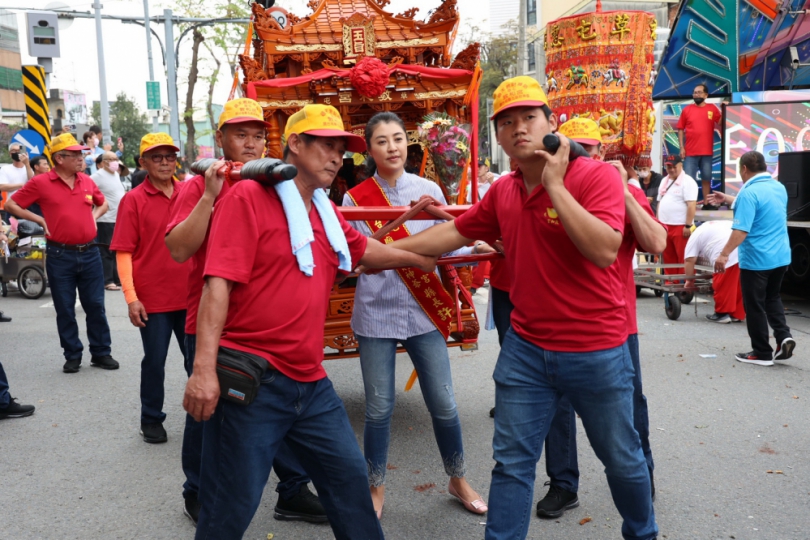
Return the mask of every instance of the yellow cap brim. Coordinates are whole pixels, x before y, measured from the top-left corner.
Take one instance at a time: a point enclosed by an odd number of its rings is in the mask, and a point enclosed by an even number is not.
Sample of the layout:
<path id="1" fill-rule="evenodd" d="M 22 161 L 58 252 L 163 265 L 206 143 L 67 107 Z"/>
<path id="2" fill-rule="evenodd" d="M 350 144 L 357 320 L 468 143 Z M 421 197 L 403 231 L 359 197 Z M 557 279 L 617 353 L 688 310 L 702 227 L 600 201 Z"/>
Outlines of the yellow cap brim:
<path id="1" fill-rule="evenodd" d="M 220 128 L 224 125 L 228 124 L 232 124 L 250 122 L 255 122 L 263 124 L 265 128 L 269 129 L 271 127 L 270 123 L 263 120 L 258 119 L 254 117 L 234 117 L 223 122 L 217 127 Z"/>
<path id="2" fill-rule="evenodd" d="M 161 144 L 156 144 L 149 147 L 145 149 L 140 150 L 140 152 L 141 156 L 147 152 L 152 150 L 153 149 L 161 147 L 166 147 L 174 149 L 175 152 L 180 152 L 180 149 L 176 146 L 165 143 L 159 143 Z"/>
<path id="3" fill-rule="evenodd" d="M 522 101 L 511 103 L 503 107 L 494 113 L 490 118 L 491 121 L 499 114 L 509 109 L 519 107 L 541 107 L 547 105 L 547 103 L 537 100 L 525 100 L 527 101 Z"/>
<path id="4" fill-rule="evenodd" d="M 367 149 L 366 143 L 363 137 L 341 130 L 317 129 L 304 132 L 307 134 L 320 137 L 338 137 L 345 138 L 346 140 L 347 151 L 358 153 L 364 153 Z"/>

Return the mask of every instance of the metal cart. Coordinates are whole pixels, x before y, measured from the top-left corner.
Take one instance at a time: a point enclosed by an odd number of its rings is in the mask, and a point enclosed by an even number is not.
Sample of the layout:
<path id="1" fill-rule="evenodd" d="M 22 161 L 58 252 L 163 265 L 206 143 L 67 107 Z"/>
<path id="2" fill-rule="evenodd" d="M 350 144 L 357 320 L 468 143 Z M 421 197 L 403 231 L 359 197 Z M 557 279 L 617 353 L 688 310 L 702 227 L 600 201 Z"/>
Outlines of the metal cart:
<path id="1" fill-rule="evenodd" d="M 11 257 L 6 259 L 4 255 L 0 253 L 0 292 L 4 298 L 8 295 L 8 282 L 16 279 L 19 292 L 26 298 L 35 299 L 42 297 L 46 291 L 47 285 L 45 270 L 45 250 L 32 247 L 31 251 L 38 251 L 42 253 L 42 258 L 34 259 Z"/>
<path id="2" fill-rule="evenodd" d="M 690 304 L 696 294 L 712 295 L 712 281 L 713 269 L 708 266 L 699 264 L 695 266 L 694 286 L 687 288 L 685 284 L 685 279 L 694 277 L 685 273 L 685 266 L 681 264 L 667 264 L 642 262 L 634 271 L 634 280 L 638 291 L 642 288 L 652 289 L 658 297 L 663 296 L 666 316 L 672 320 L 677 320 L 681 314 L 682 304 Z M 673 274 L 664 274 L 664 270 L 672 268 L 678 269 L 681 273 Z"/>

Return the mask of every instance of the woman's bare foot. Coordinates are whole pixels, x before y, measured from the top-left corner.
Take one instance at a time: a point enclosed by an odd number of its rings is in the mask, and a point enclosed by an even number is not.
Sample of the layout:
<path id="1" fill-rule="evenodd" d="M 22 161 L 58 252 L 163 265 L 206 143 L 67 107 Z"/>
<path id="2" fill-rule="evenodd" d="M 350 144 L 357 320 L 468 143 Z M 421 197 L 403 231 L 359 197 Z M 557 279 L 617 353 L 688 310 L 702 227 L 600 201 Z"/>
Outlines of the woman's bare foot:
<path id="1" fill-rule="evenodd" d="M 467 510 L 474 513 L 479 514 L 485 513 L 488 509 L 486 504 L 481 497 L 467 482 L 465 478 L 460 478 L 452 477 L 448 489 L 449 493 L 459 499 Z"/>
<path id="2" fill-rule="evenodd" d="M 383 485 L 378 487 L 374 486 L 370 486 L 370 491 L 374 509 L 377 515 L 378 519 L 381 519 L 384 504 L 385 494 L 385 486 Z"/>

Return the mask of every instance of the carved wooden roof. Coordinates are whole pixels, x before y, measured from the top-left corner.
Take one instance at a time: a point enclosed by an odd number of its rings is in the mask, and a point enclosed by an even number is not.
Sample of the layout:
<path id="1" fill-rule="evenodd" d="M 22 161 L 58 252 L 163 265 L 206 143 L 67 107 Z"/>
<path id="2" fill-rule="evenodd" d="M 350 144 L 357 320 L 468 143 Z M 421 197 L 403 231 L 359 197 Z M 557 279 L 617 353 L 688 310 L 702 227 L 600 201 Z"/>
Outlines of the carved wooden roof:
<path id="1" fill-rule="evenodd" d="M 402 42 L 388 47 L 428 46 L 447 46 L 452 40 L 459 21 L 456 0 L 445 0 L 427 21 L 416 21 L 412 10 L 402 14 L 396 15 L 384 11 L 382 6 L 388 5 L 388 0 L 310 0 L 310 7 L 314 9 L 313 13 L 304 19 L 297 20 L 293 19 L 288 27 L 282 30 L 272 24 L 264 24 L 257 19 L 255 28 L 260 38 L 266 42 L 314 46 L 319 44 L 330 45 L 338 45 L 343 43 L 343 23 L 356 13 L 373 20 L 374 32 L 378 43 Z"/>

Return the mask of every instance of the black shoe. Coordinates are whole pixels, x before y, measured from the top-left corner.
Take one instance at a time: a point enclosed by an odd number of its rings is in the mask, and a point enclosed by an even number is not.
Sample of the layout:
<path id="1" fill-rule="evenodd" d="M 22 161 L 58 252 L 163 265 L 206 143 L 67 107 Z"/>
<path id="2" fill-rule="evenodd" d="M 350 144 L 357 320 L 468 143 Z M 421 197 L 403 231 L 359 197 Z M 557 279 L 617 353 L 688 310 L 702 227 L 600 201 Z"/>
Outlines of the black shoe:
<path id="1" fill-rule="evenodd" d="M 63 373 L 76 373 L 80 370 L 81 366 L 81 359 L 76 360 L 67 360 L 63 366 Z"/>
<path id="2" fill-rule="evenodd" d="M 198 522 L 201 505 L 196 495 L 190 494 L 184 501 L 184 507 L 183 512 L 185 516 L 189 518 L 196 528 Z"/>
<path id="3" fill-rule="evenodd" d="M 492 407 L 490 410 L 489 414 L 491 418 L 494 418 L 495 416 L 495 407 Z"/>
<path id="4" fill-rule="evenodd" d="M 475 294 L 477 290 L 477 288 L 471 288 L 470 291 L 471 295 L 475 295 Z"/>
<path id="5" fill-rule="evenodd" d="M 709 204 L 703 204 L 701 208 L 703 210 L 711 211 L 718 210 L 720 209 L 718 208 L 720 207 Z"/>
<path id="6" fill-rule="evenodd" d="M 119 369 L 119 364 L 110 354 L 105 356 L 96 356 L 92 357 L 91 362 L 91 366 L 101 368 L 107 370 L 114 370 Z"/>
<path id="7" fill-rule="evenodd" d="M 140 435 L 143 437 L 144 442 L 155 444 L 163 443 L 167 442 L 167 434 L 161 423 L 141 423 Z"/>
<path id="8" fill-rule="evenodd" d="M 4 315 L 3 312 L 0 311 L 0 322 L 11 322 L 12 320 L 12 318 Z"/>
<path id="9" fill-rule="evenodd" d="M 789 359 L 792 355 L 796 345 L 795 340 L 791 337 L 789 337 L 784 339 L 778 347 L 773 359 L 777 361 L 785 360 Z"/>
<path id="10" fill-rule="evenodd" d="M 19 418 L 29 416 L 34 413 L 35 409 L 34 405 L 24 405 L 17 403 L 16 398 L 10 397 L 9 404 L 4 408 L 0 408 L 0 419 L 11 418 Z"/>
<path id="11" fill-rule="evenodd" d="M 746 353 L 738 353 L 735 359 L 741 362 L 748 363 L 765 366 L 773 366 L 773 361 L 771 358 L 767 358 L 768 355 L 759 355 L 753 351 Z"/>
<path id="12" fill-rule="evenodd" d="M 729 314 L 714 313 L 710 315 L 706 315 L 706 319 L 713 322 L 717 323 L 726 324 L 732 322 L 732 319 Z"/>
<path id="13" fill-rule="evenodd" d="M 300 487 L 299 493 L 289 500 L 285 500 L 283 497 L 279 496 L 277 504 L 274 509 L 274 518 L 277 520 L 290 521 L 305 521 L 311 523 L 324 523 L 328 521 L 325 511 L 318 497 L 309 490 L 308 486 L 305 484 Z"/>
<path id="14" fill-rule="evenodd" d="M 578 498 L 576 493 L 570 492 L 554 485 L 550 485 L 550 481 L 545 483 L 551 486 L 545 497 L 537 503 L 536 512 L 538 517 L 545 518 L 557 518 L 562 516 L 566 510 L 575 508 L 579 506 Z"/>
<path id="15" fill-rule="evenodd" d="M 655 502 L 655 490 L 654 475 L 652 470 L 650 470 L 649 473 L 650 478 L 651 496 L 652 501 Z"/>

